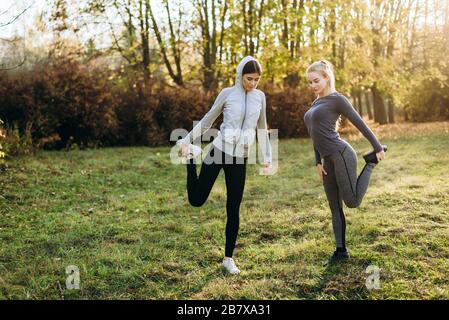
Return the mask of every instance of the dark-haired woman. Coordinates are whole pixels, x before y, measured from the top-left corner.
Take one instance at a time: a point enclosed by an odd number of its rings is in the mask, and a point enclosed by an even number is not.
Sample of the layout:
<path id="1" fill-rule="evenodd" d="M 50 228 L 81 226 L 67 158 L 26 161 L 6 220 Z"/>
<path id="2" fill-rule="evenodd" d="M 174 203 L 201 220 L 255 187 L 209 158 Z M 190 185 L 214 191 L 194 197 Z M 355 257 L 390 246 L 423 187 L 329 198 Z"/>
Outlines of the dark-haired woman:
<path id="1" fill-rule="evenodd" d="M 235 85 L 224 89 L 220 92 L 211 108 L 201 120 L 186 137 L 176 142 L 187 162 L 187 187 L 189 203 L 197 207 L 202 206 L 206 201 L 221 169 L 224 170 L 227 194 L 226 211 L 227 212 L 225 254 L 222 264 L 226 271 L 232 274 L 240 273 L 233 259 L 233 253 L 239 229 L 239 211 L 245 185 L 247 161 L 250 147 L 254 142 L 256 134 L 262 151 L 264 170 L 267 174 L 271 169 L 271 149 L 267 130 L 265 94 L 256 88 L 260 80 L 262 72 L 259 62 L 251 56 L 247 56 L 238 64 Z M 215 120 L 223 112 L 223 122 L 210 150 L 202 163 L 199 177 L 197 174 L 196 165 L 194 160 L 202 150 L 191 143 L 210 128 Z"/>

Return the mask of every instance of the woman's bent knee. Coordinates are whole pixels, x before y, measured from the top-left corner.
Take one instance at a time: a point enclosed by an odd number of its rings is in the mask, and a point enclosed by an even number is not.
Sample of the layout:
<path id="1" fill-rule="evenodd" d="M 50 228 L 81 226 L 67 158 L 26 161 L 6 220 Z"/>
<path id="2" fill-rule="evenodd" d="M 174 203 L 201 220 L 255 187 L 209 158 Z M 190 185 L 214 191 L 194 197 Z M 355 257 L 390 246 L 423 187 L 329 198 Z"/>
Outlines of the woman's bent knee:
<path id="1" fill-rule="evenodd" d="M 347 207 L 352 208 L 356 208 L 360 206 L 360 201 L 359 201 L 356 199 L 352 199 L 348 200 L 345 200 L 345 203 Z"/>
<path id="2" fill-rule="evenodd" d="M 189 202 L 192 206 L 197 207 L 201 207 L 206 201 L 206 199 L 201 199 L 190 197 L 189 198 Z"/>

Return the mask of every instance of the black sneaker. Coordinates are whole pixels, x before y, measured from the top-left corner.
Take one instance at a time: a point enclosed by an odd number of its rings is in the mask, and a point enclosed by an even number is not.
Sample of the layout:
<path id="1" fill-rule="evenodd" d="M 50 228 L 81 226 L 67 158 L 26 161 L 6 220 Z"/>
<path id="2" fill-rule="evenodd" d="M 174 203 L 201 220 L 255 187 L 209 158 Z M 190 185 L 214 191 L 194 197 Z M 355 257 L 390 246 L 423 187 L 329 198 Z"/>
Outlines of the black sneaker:
<path id="1" fill-rule="evenodd" d="M 370 152 L 363 155 L 364 161 L 365 159 L 366 163 L 370 163 L 377 164 L 378 162 L 377 155 L 376 157 L 376 153 L 374 150 Z M 386 152 L 388 148 L 387 147 L 386 145 L 381 146 L 383 147 L 384 152 Z"/>
<path id="2" fill-rule="evenodd" d="M 330 264 L 338 263 L 339 262 L 348 260 L 350 256 L 348 251 L 335 251 L 331 257 L 329 261 Z"/>

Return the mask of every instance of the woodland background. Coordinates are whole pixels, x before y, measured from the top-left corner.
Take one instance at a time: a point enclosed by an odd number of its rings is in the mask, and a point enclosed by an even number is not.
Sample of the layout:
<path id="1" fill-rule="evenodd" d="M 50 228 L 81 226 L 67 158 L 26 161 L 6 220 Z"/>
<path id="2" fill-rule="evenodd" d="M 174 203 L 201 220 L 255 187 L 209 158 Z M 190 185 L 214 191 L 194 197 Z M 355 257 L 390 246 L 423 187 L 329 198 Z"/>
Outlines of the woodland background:
<path id="1" fill-rule="evenodd" d="M 183 0 L 84 0 L 78 1 L 48 0 L 33 11 L 33 0 L 9 8 L 0 15 L 0 34 L 15 25 L 15 31 L 1 37 L 0 110 L 2 155 L 26 154 L 36 148 L 54 149 L 137 145 L 156 146 L 169 144 L 169 133 L 176 128 L 190 129 L 194 120 L 199 120 L 210 107 L 219 90 L 233 84 L 236 66 L 242 57 L 253 54 L 263 64 L 263 77 L 260 86 L 267 94 L 269 127 L 279 129 L 280 138 L 307 136 L 302 117 L 313 98 L 308 90 L 304 73 L 307 65 L 318 59 L 329 59 L 335 66 L 338 90 L 348 96 L 361 115 L 381 125 L 398 121 L 432 121 L 449 119 L 449 66 L 447 57 L 449 45 L 449 0 L 346 0 L 334 1 L 312 0 Z M 20 21 L 26 19 L 29 23 L 24 28 Z"/>

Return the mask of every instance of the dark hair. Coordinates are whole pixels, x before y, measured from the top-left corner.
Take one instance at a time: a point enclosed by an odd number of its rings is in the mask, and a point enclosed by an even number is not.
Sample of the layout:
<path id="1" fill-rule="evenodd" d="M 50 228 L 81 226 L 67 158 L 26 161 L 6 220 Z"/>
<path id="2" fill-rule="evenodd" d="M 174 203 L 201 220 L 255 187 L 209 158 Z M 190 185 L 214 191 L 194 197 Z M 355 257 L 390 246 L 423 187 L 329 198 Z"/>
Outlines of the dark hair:
<path id="1" fill-rule="evenodd" d="M 245 65 L 242 72 L 242 76 L 246 74 L 253 73 L 259 73 L 257 74 L 261 75 L 261 69 L 259 65 L 255 60 L 250 60 L 252 61 L 248 61 Z"/>

